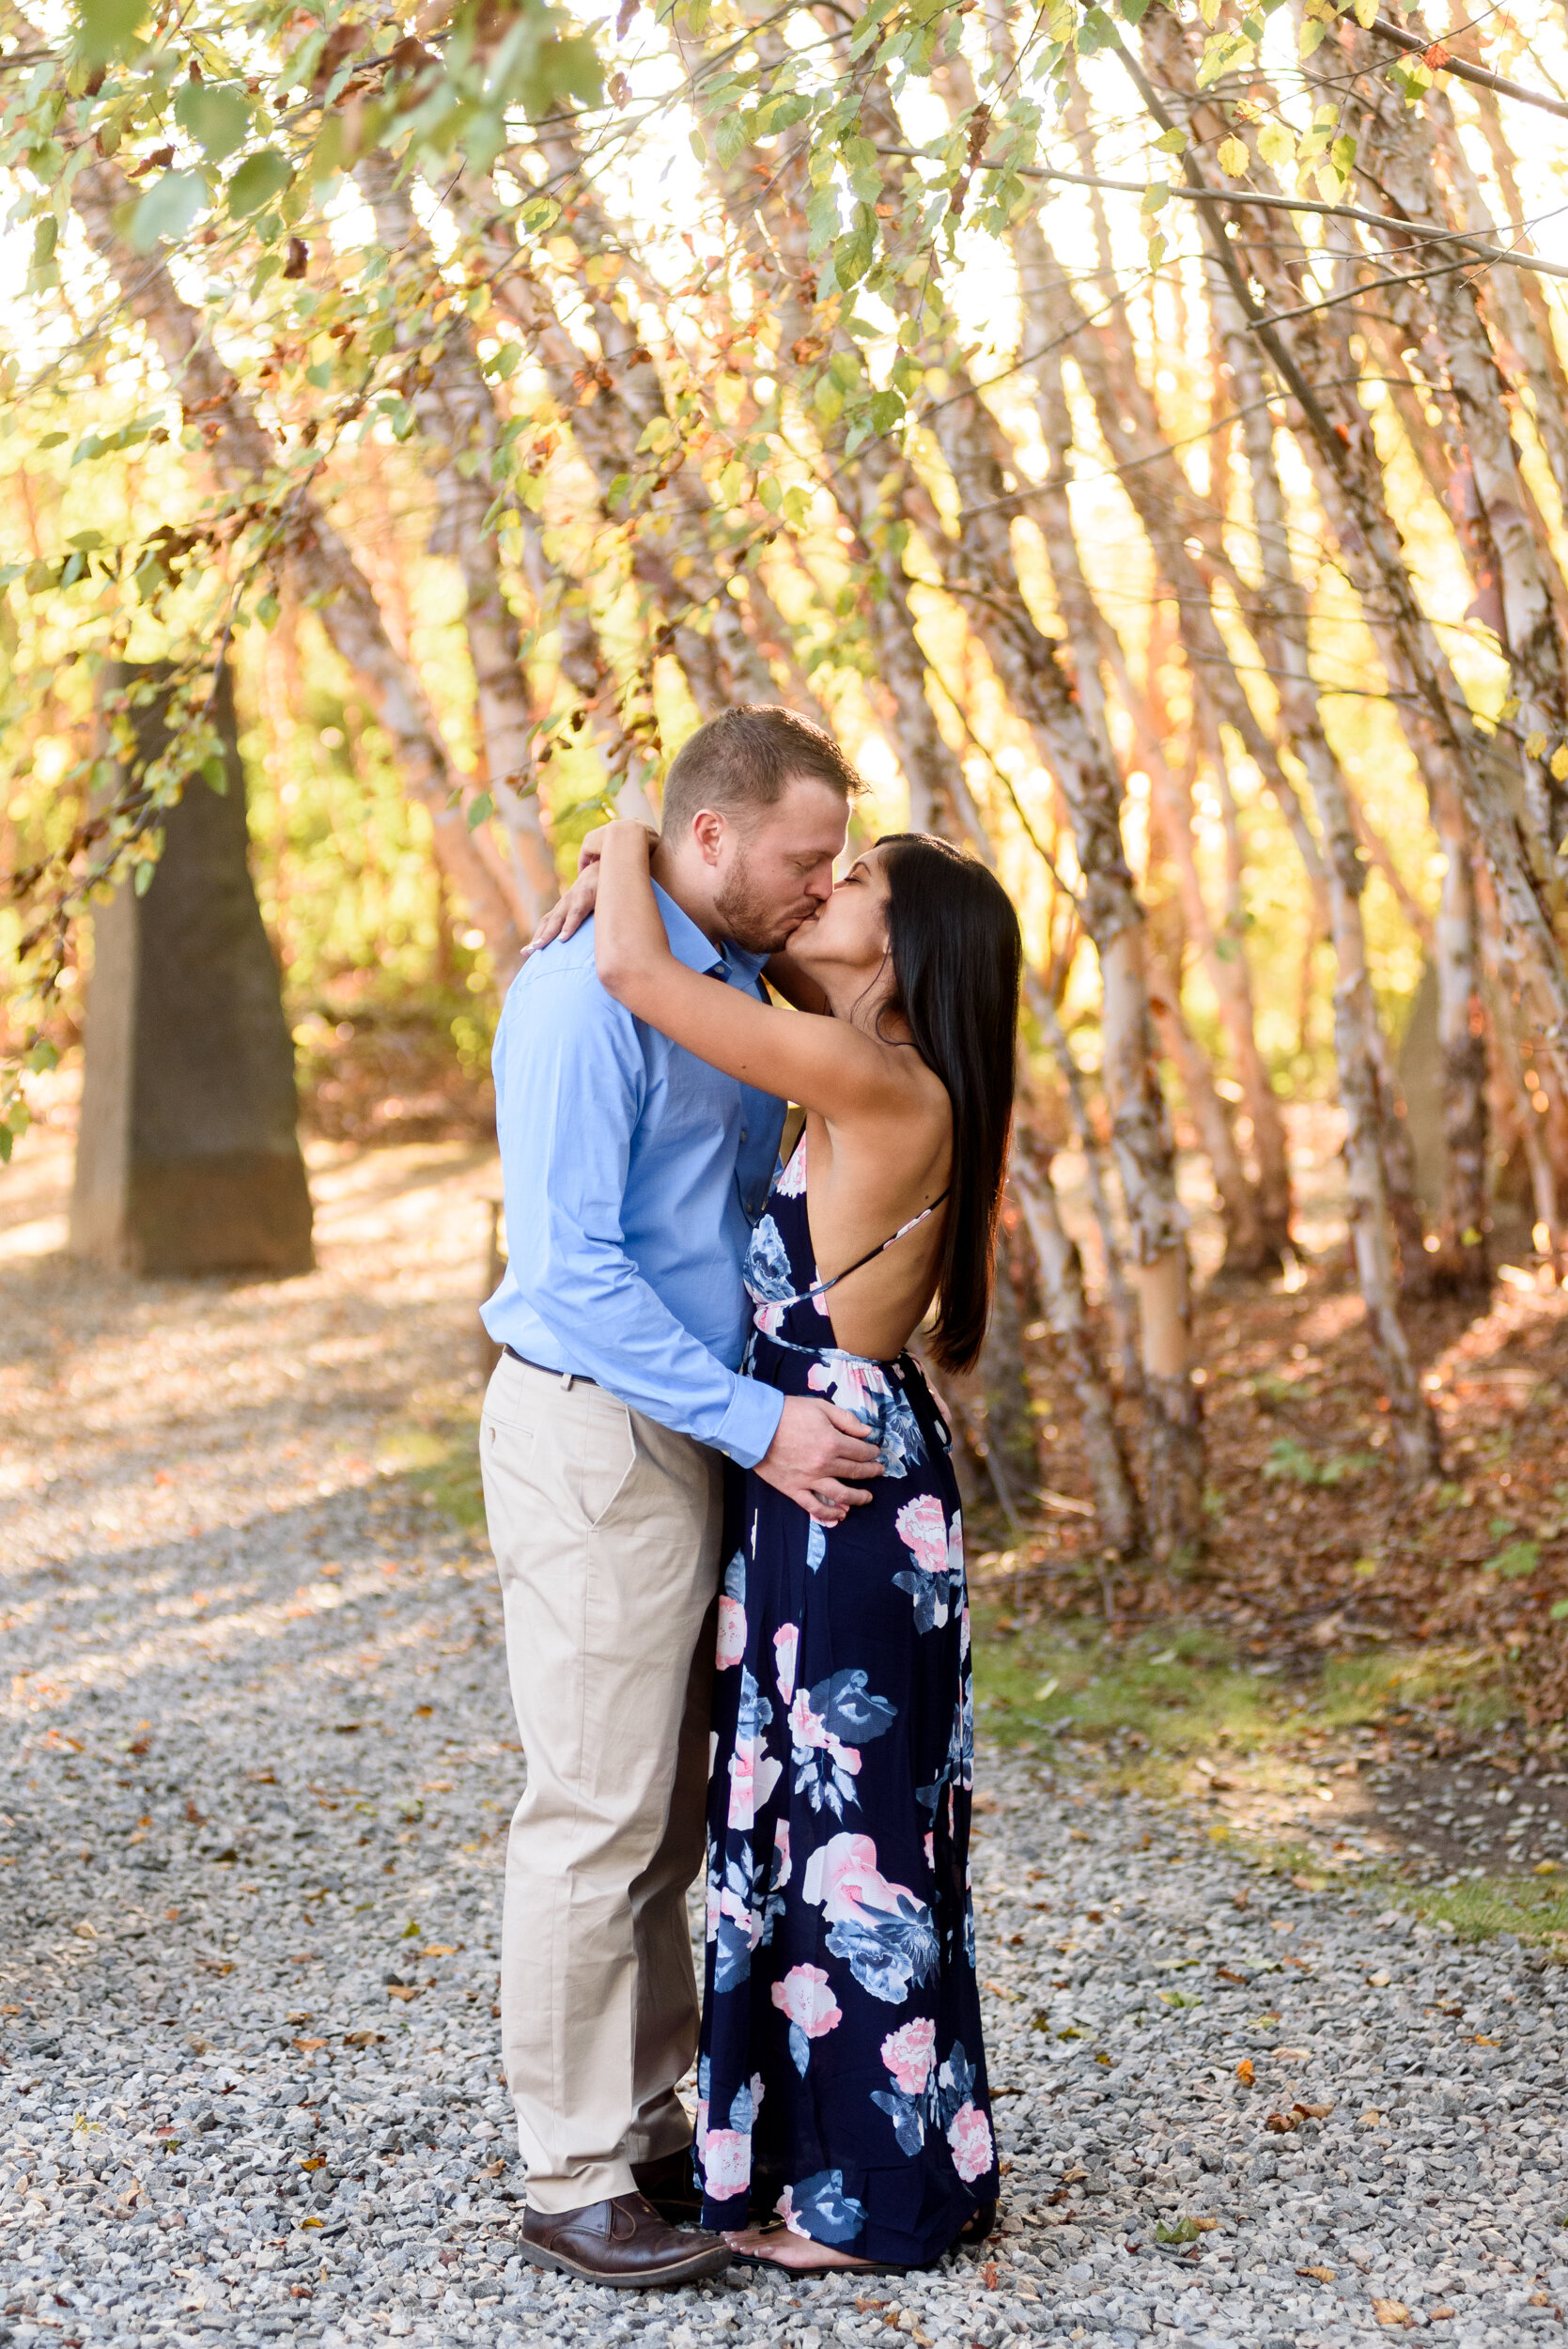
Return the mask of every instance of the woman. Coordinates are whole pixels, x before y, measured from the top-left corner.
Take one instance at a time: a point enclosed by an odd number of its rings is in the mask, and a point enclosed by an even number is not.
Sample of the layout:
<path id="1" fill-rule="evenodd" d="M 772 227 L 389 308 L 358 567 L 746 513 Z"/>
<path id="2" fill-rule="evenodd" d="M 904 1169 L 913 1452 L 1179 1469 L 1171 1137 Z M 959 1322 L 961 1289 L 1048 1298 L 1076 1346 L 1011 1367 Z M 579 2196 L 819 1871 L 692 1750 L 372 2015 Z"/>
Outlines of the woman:
<path id="1" fill-rule="evenodd" d="M 810 1515 L 751 1472 L 731 1490 L 718 1653 L 708 1828 L 707 1944 L 696 2139 L 706 2227 L 725 2232 L 735 2250 L 795 2268 L 925 2264 L 991 2224 L 998 2181 L 986 2084 L 967 1863 L 972 1738 L 968 1617 L 957 1498 L 944 1425 L 906 1346 L 936 1299 L 931 1351 L 945 1368 L 972 1363 L 986 1326 L 1012 1094 L 1021 946 L 1015 910 L 988 871 L 933 838 L 894 834 L 861 857 L 768 975 L 822 1018 L 765 1004 L 682 966 L 670 953 L 648 876 L 649 832 L 629 821 L 601 832 L 595 953 L 600 981 L 631 1013 L 728 1073 L 804 1105 L 806 1127 L 754 1232 L 744 1277 L 755 1309 L 745 1368 L 787 1393 L 821 1393 L 865 1420 L 885 1466 L 863 1504 Z M 777 2213 L 784 2225 L 749 2227 L 751 2212 Z"/>

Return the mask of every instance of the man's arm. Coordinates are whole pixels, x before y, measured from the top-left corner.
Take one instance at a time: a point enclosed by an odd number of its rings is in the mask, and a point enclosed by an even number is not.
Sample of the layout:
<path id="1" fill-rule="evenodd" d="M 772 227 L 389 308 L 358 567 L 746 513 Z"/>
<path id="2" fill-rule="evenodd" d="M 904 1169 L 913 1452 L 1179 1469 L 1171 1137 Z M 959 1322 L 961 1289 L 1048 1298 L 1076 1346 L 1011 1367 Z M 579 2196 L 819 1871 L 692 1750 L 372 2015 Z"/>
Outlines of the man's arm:
<path id="1" fill-rule="evenodd" d="M 864 1496 L 836 1483 L 839 1476 L 876 1473 L 877 1455 L 852 1417 L 810 1398 L 789 1398 L 730 1371 L 675 1319 L 644 1278 L 623 1245 L 622 1205 L 645 1072 L 630 1018 L 606 997 L 590 970 L 569 969 L 557 975 L 539 972 L 503 1027 L 499 1134 L 506 1194 L 510 1271 L 520 1294 L 568 1359 L 629 1407 L 754 1467 L 818 1516 L 837 1515 Z"/>

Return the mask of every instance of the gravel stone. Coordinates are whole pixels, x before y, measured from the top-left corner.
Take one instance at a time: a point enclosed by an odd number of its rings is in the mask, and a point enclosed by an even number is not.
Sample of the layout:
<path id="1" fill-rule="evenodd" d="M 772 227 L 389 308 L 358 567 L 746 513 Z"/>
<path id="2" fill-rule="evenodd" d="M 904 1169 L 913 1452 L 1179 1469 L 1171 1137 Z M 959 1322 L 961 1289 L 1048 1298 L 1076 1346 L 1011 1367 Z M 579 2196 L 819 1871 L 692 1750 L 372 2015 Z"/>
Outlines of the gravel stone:
<path id="1" fill-rule="evenodd" d="M 472 1154 L 434 1145 L 317 1165 L 323 1268 L 306 1281 L 257 1286 L 134 1284 L 0 1242 L 7 1685 L 0 1773 L 0 2345 L 181 2349 L 195 2343 L 598 2345 L 858 2344 L 889 2339 L 998 2349 L 1013 2341 L 1327 2349 L 1380 2336 L 1380 2300 L 1465 2349 L 1560 2338 L 1568 2288 L 1563 1975 L 1507 1939 L 1474 1948 L 1343 1889 L 1313 1892 L 1256 1874 L 1176 1811 L 1091 1792 L 1068 1742 L 1047 1764 L 982 1751 L 974 1874 L 1004 2201 L 1001 2233 L 926 2275 L 792 2278 L 743 2267 L 697 2291 L 616 2295 L 533 2269 L 520 2252 L 515 2136 L 499 2070 L 494 2006 L 505 1823 L 521 1786 L 491 1565 L 482 1546 L 376 1466 L 378 1433 L 467 1359 L 488 1170 Z"/>

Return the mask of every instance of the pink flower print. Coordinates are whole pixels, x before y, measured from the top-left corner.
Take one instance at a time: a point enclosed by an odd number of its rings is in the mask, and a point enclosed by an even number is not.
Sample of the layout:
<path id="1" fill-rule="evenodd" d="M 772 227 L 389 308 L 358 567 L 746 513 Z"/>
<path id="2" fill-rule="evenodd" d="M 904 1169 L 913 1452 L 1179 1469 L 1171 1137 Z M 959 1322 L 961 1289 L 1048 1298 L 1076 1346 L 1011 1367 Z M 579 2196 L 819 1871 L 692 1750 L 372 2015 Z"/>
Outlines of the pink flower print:
<path id="1" fill-rule="evenodd" d="M 775 1187 L 779 1195 L 788 1197 L 801 1196 L 807 1189 L 807 1155 L 806 1137 L 803 1131 L 788 1164 L 779 1177 Z"/>
<path id="2" fill-rule="evenodd" d="M 814 1749 L 825 1750 L 849 1776 L 858 1776 L 862 1766 L 862 1757 L 859 1750 L 844 1744 L 835 1734 L 827 1729 L 824 1719 L 812 1710 L 807 1690 L 797 1690 L 790 1710 L 789 1720 L 792 1738 L 799 1759 L 801 1753 Z"/>
<path id="3" fill-rule="evenodd" d="M 949 1564 L 947 1526 L 941 1501 L 936 1494 L 923 1493 L 904 1505 L 895 1517 L 895 1530 L 921 1570 L 933 1574 L 945 1574 Z"/>
<path id="4" fill-rule="evenodd" d="M 898 2088 L 905 2095 L 917 2096 L 923 2092 L 935 2057 L 936 2027 L 933 2019 L 922 2016 L 906 2024 L 883 2040 L 881 2055 Z"/>
<path id="5" fill-rule="evenodd" d="M 749 1745 L 738 1747 L 730 1758 L 728 1767 L 731 1781 L 727 1823 L 733 1828 L 750 1829 L 753 1824 L 755 1809 L 754 1751 Z"/>
<path id="6" fill-rule="evenodd" d="M 815 1392 L 829 1393 L 839 1408 L 851 1411 L 871 1425 L 877 1423 L 878 1402 L 890 1392 L 886 1377 L 877 1365 L 840 1358 L 828 1362 L 814 1363 L 808 1373 L 808 1385 Z"/>
<path id="7" fill-rule="evenodd" d="M 955 2114 L 947 2132 L 955 2168 L 961 2178 L 967 2185 L 986 2174 L 993 2166 L 994 2156 L 991 2130 L 986 2115 L 967 2101 Z"/>
<path id="8" fill-rule="evenodd" d="M 789 2230 L 809 2240 L 806 2229 L 794 2211 L 792 2188 L 787 2185 L 775 2205 L 776 2212 Z"/>
<path id="9" fill-rule="evenodd" d="M 719 1602 L 719 1614 L 716 1662 L 720 1671 L 740 1664 L 744 1657 L 747 1626 L 744 1606 L 740 1601 L 729 1596 L 722 1596 Z"/>
<path id="10" fill-rule="evenodd" d="M 706 2142 L 707 2133 L 708 2103 L 706 2099 L 699 2099 L 696 2108 L 694 2135 L 695 2146 L 700 2159 Z"/>
<path id="11" fill-rule="evenodd" d="M 776 1631 L 773 1638 L 778 1686 L 784 1703 L 788 1705 L 794 1697 L 800 1637 L 799 1626 L 786 1623 Z"/>
<path id="12" fill-rule="evenodd" d="M 823 1906 L 829 1922 L 857 1922 L 867 1915 L 895 1914 L 900 1897 L 912 1898 L 905 1890 L 884 1878 L 877 1868 L 875 1843 L 869 1836 L 842 1832 L 815 1849 L 807 1864 L 801 1893 L 806 1904 Z"/>
<path id="13" fill-rule="evenodd" d="M 842 2013 L 835 2000 L 825 1969 L 810 1965 L 800 1965 L 791 1968 L 782 1981 L 771 1985 L 771 2000 L 809 2040 L 824 2036 L 842 2021 Z"/>
<path id="14" fill-rule="evenodd" d="M 934 1845 L 934 1832 L 928 1830 L 924 1839 L 924 1846 L 927 1867 L 934 1870 L 935 1861 Z"/>
<path id="15" fill-rule="evenodd" d="M 753 2123 L 765 2095 L 765 2084 L 760 2073 L 753 2073 L 751 2077 L 749 2084 L 751 2093 Z"/>
<path id="16" fill-rule="evenodd" d="M 702 2162 L 706 2192 L 714 2200 L 727 2199 L 749 2191 L 752 2170 L 752 2138 L 731 2128 L 707 2131 Z"/>
<path id="17" fill-rule="evenodd" d="M 770 1890 L 779 1891 L 790 1881 L 791 1870 L 790 1828 L 788 1819 L 781 1818 L 775 1822 L 774 1840 L 774 1864 Z"/>
<path id="18" fill-rule="evenodd" d="M 786 1308 L 782 1302 L 755 1303 L 753 1316 L 754 1327 L 765 1335 L 775 1338 L 782 1327 Z"/>

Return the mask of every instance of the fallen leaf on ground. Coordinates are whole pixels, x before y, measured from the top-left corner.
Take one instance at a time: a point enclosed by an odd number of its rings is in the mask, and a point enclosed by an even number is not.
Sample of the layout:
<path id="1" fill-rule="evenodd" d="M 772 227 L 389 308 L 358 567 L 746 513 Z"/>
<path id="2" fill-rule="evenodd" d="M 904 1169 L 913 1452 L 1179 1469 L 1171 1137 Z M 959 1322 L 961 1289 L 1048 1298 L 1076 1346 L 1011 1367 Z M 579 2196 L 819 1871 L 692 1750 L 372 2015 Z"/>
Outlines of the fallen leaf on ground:
<path id="1" fill-rule="evenodd" d="M 1255 2069 L 1250 2058 L 1244 2058 L 1235 2065 L 1235 2077 L 1242 2085 L 1250 2087 L 1255 2083 Z"/>
<path id="2" fill-rule="evenodd" d="M 1325 2283 L 1335 2280 L 1336 2272 L 1333 2268 L 1320 2265 L 1298 2267 L 1296 2271 L 1298 2276 L 1309 2277 Z"/>
<path id="3" fill-rule="evenodd" d="M 1162 2222 L 1157 2224 L 1155 2233 L 1157 2242 L 1163 2245 L 1188 2244 L 1196 2240 L 1200 2231 L 1196 2222 L 1191 2217 L 1184 2216 L 1172 2226 L 1167 2226 Z"/>
<path id="4" fill-rule="evenodd" d="M 457 1953 L 455 1948 L 450 1945 L 430 1945 L 420 1952 L 421 1958 L 429 1958 Z"/>
<path id="5" fill-rule="evenodd" d="M 1428 2310 L 1428 2322 L 1452 2319 L 1456 2312 L 1452 2306 L 1441 2305 Z"/>
<path id="6" fill-rule="evenodd" d="M 857 2298 L 855 2305 L 858 2313 L 863 2314 L 885 2308 L 887 2304 L 880 2299 L 862 2296 Z"/>
<path id="7" fill-rule="evenodd" d="M 1249 1978 L 1244 1974 L 1236 1972 L 1226 1967 L 1220 1966 L 1216 1968 L 1217 1979 L 1234 1984 L 1245 1986 Z"/>
<path id="8" fill-rule="evenodd" d="M 1379 2326 L 1390 2327 L 1410 2326 L 1415 2322 L 1406 2305 L 1397 2300 L 1374 2297 L 1372 2304 L 1374 2315 Z"/>
<path id="9" fill-rule="evenodd" d="M 981 2271 L 981 2278 L 985 2290 L 995 2291 L 997 2287 L 999 2270 L 996 2262 L 986 2263 Z"/>
<path id="10" fill-rule="evenodd" d="M 1476 2033 L 1471 2044 L 1481 2046 L 1499 2047 L 1501 2043 L 1498 2039 L 1483 2034 Z"/>
<path id="11" fill-rule="evenodd" d="M 419 1996 L 418 1985 L 386 1984 L 389 1997 L 407 2002 Z"/>
<path id="12" fill-rule="evenodd" d="M 1305 2118 L 1321 2119 L 1328 2117 L 1334 2110 L 1332 2103 L 1317 2104 L 1299 2102 L 1293 2108 Z"/>
<path id="13" fill-rule="evenodd" d="M 371 2030 L 365 2030 L 344 2033 L 344 2044 L 349 2046 L 362 2048 L 380 2043 L 384 2035 Z"/>
<path id="14" fill-rule="evenodd" d="M 1366 2126 L 1375 2126 L 1380 2123 L 1383 2116 L 1377 2108 L 1369 2108 L 1359 2116 L 1358 2124 Z"/>
<path id="15" fill-rule="evenodd" d="M 285 2020 L 290 2025 L 305 2025 L 313 2019 L 313 2013 L 300 2010 L 287 2012 Z"/>
<path id="16" fill-rule="evenodd" d="M 316 2171 L 325 2167 L 325 2156 L 320 2154 L 314 2154 L 301 2160 L 300 2167 L 303 2171 Z"/>
<path id="17" fill-rule="evenodd" d="M 1220 2224 L 1218 2217 L 1195 2216 L 1192 2222 L 1200 2233 L 1216 2231 Z"/>
<path id="18" fill-rule="evenodd" d="M 292 2045 L 300 2052 L 315 2052 L 328 2046 L 327 2039 L 315 2037 L 293 2038 Z"/>
<path id="19" fill-rule="evenodd" d="M 972 1812 L 987 1813 L 996 1812 L 1000 1808 L 997 1797 L 987 1791 L 975 1792 L 971 1798 L 970 1807 Z"/>
<path id="20" fill-rule="evenodd" d="M 1273 2112 L 1267 2115 L 1264 2124 L 1266 2130 L 1278 2134 L 1291 2133 L 1300 2126 L 1300 2117 L 1294 2109 L 1291 2113 Z"/>
<path id="21" fill-rule="evenodd" d="M 1271 2052 L 1273 2059 L 1277 2061 L 1310 2061 L 1311 2050 L 1304 2047 L 1284 2046 L 1274 2048 Z"/>

